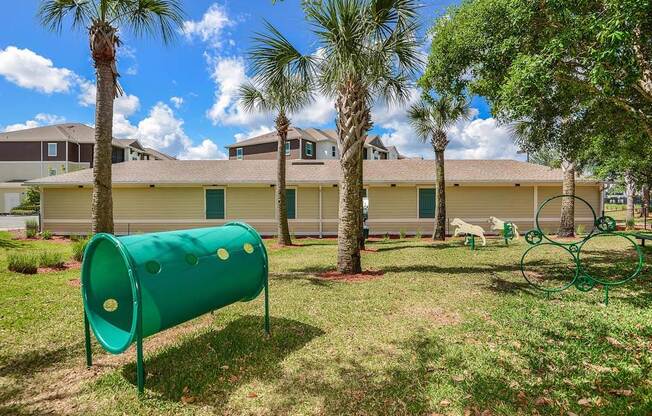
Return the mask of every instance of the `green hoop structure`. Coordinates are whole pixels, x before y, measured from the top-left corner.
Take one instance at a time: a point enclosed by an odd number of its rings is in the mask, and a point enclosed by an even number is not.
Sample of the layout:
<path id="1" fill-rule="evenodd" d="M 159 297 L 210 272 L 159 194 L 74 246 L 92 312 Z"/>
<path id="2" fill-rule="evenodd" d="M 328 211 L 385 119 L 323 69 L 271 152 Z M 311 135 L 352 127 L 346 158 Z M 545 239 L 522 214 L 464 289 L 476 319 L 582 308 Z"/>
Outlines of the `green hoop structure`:
<path id="1" fill-rule="evenodd" d="M 584 292 L 590 291 L 598 285 L 603 285 L 605 292 L 605 305 L 609 300 L 609 288 L 625 284 L 640 275 L 643 268 L 644 260 L 642 251 L 635 241 L 627 234 L 616 232 L 616 222 L 613 218 L 606 216 L 597 217 L 594 208 L 584 199 L 574 195 L 558 195 L 547 199 L 539 206 L 535 219 L 536 229 L 530 230 L 525 234 L 525 239 L 531 246 L 524 252 L 520 262 L 521 273 L 525 279 L 532 287 L 549 295 L 555 293 L 563 291 L 573 286 L 578 290 Z M 600 277 L 592 276 L 582 262 L 582 250 L 586 243 L 595 237 L 612 236 L 625 238 L 635 247 L 638 258 L 637 264 L 633 273 L 623 279 L 615 281 L 609 281 Z M 539 217 L 544 207 L 551 201 L 566 197 L 570 197 L 583 202 L 589 207 L 593 217 L 593 229 L 583 238 L 577 241 L 569 242 L 564 242 L 553 240 L 544 233 L 539 221 Z M 527 255 L 534 250 L 544 246 L 560 247 L 569 253 L 575 266 L 575 273 L 569 281 L 555 288 L 545 288 L 530 280 L 525 272 Z"/>

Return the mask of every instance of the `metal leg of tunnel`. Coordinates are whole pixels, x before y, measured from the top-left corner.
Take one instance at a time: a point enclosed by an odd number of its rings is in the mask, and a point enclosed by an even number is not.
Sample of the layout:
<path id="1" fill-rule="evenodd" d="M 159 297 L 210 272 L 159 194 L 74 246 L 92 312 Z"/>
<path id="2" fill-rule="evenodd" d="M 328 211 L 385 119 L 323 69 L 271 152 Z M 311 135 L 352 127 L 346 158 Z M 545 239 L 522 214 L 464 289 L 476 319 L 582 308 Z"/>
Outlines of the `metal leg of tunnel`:
<path id="1" fill-rule="evenodd" d="M 605 306 L 608 306 L 609 302 L 609 286 L 605 285 L 605 296 L 604 300 Z"/>
<path id="2" fill-rule="evenodd" d="M 269 305 L 269 298 L 268 293 L 269 289 L 268 278 L 265 280 L 264 291 L 264 304 L 265 312 L 264 310 L 265 315 L 264 322 L 265 330 L 267 335 L 270 335 L 270 326 Z"/>
<path id="3" fill-rule="evenodd" d="M 92 356 L 91 343 L 89 323 L 85 310 L 84 313 L 84 321 L 85 341 L 86 363 L 89 369 L 92 365 Z"/>
<path id="4" fill-rule="evenodd" d="M 142 325 L 142 313 L 139 308 L 138 314 L 137 331 L 137 343 L 136 347 L 137 353 L 137 383 L 138 391 L 141 395 L 144 391 L 144 374 L 145 376 L 144 369 L 143 344 Z"/>

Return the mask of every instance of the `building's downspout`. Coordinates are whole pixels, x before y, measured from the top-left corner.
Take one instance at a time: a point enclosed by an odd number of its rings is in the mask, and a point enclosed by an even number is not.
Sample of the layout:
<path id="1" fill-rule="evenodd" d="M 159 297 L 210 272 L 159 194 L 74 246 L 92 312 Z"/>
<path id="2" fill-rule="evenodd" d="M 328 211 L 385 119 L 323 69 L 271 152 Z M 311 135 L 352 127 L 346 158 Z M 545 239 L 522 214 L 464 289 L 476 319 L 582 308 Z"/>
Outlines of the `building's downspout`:
<path id="1" fill-rule="evenodd" d="M 319 237 L 323 239 L 323 227 L 322 208 L 322 187 L 320 184 L 319 189 Z"/>

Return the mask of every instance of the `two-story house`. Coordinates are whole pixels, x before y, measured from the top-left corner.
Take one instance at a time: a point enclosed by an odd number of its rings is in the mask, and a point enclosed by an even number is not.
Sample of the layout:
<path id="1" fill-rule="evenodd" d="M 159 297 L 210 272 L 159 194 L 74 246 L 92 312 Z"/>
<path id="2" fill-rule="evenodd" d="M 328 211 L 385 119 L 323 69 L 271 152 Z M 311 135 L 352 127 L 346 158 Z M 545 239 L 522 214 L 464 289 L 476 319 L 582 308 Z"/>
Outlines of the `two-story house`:
<path id="1" fill-rule="evenodd" d="M 22 182 L 32 179 L 55 175 L 92 167 L 95 141 L 95 132 L 93 128 L 79 123 L 66 123 L 9 132 L 0 133 L 0 213 L 5 213 L 20 204 L 24 190 L 21 186 Z M 112 143 L 112 163 L 118 163 L 129 160 L 166 160 L 174 158 L 159 152 L 144 148 L 136 139 L 114 139 Z"/>
<path id="2" fill-rule="evenodd" d="M 291 127 L 288 132 L 285 153 L 288 159 L 304 159 L 308 160 L 339 159 L 339 152 L 337 146 L 337 136 L 335 130 L 325 130 L 313 128 L 305 128 Z M 277 155 L 278 138 L 275 131 L 254 137 L 226 146 L 230 159 L 244 160 L 267 159 L 276 159 Z M 398 159 L 403 158 L 393 146 L 389 148 L 385 146 L 379 136 L 368 136 L 365 140 L 362 157 L 366 160 L 375 160 Z"/>

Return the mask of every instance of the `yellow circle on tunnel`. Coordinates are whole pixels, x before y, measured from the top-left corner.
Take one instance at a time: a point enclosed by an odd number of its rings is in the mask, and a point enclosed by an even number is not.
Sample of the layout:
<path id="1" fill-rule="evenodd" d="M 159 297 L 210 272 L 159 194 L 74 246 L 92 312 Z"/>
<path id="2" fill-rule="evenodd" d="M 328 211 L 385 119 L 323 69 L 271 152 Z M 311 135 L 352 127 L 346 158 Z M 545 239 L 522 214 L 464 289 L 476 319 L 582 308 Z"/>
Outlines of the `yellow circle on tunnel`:
<path id="1" fill-rule="evenodd" d="M 113 312 L 117 310 L 118 308 L 118 302 L 114 299 L 111 298 L 106 300 L 103 304 L 103 307 L 105 311 L 109 312 Z"/>
<path id="2" fill-rule="evenodd" d="M 227 260 L 229 257 L 229 253 L 226 249 L 222 248 L 221 248 L 217 250 L 217 255 L 219 259 L 223 260 Z"/>
<path id="3" fill-rule="evenodd" d="M 253 245 L 249 243 L 245 243 L 243 246 L 244 251 L 248 254 L 250 254 L 254 252 L 254 247 Z"/>

